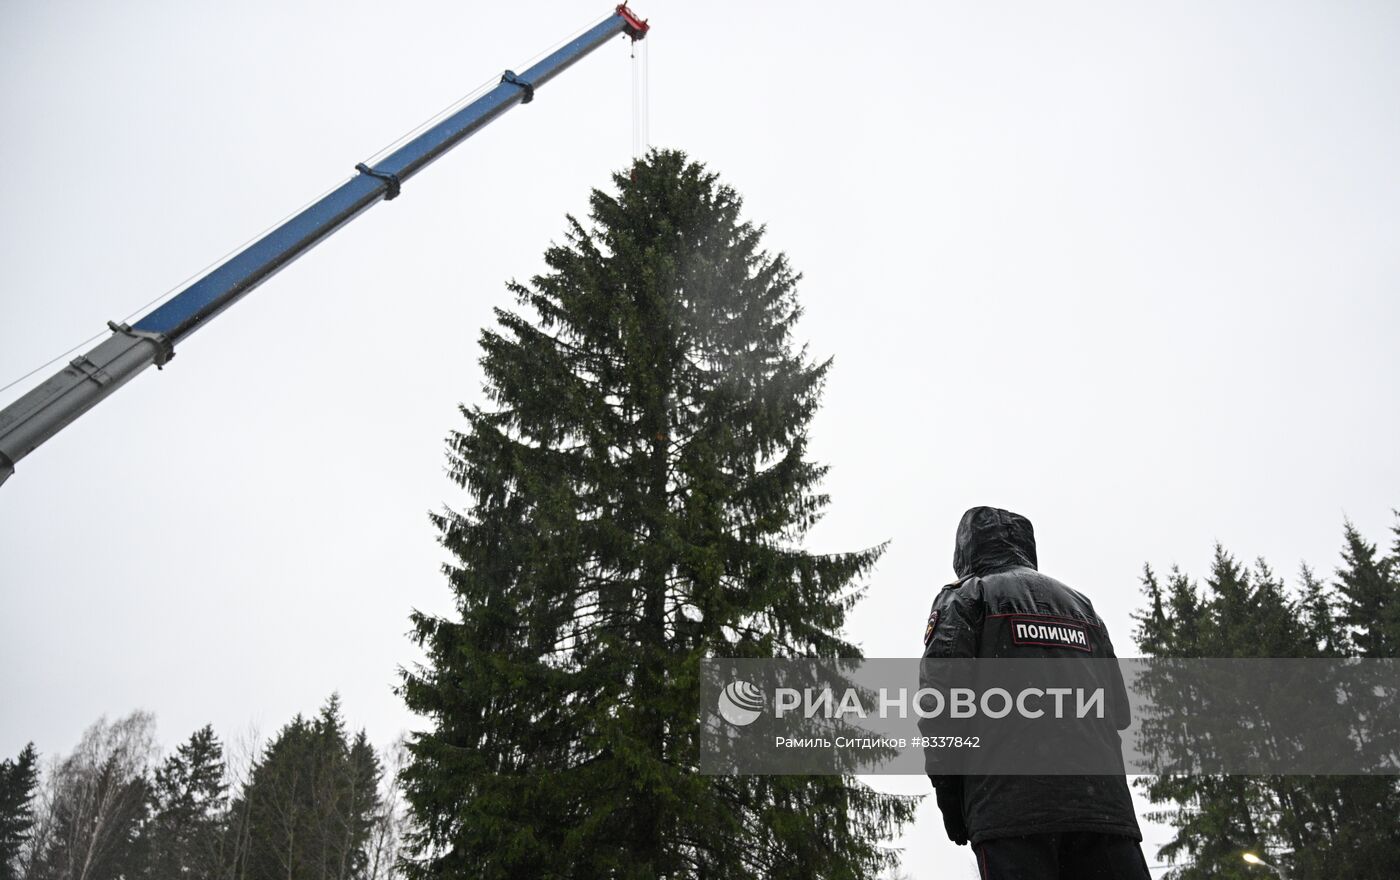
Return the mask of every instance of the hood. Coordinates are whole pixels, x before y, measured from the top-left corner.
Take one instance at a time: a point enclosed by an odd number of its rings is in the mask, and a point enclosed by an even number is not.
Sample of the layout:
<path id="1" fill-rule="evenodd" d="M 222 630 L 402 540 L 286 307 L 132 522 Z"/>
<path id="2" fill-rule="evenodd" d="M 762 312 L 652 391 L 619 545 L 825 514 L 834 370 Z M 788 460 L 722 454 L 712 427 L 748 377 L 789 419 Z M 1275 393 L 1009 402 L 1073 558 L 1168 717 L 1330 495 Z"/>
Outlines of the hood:
<path id="1" fill-rule="evenodd" d="M 974 575 L 979 576 L 1012 567 L 1037 568 L 1037 557 L 1032 523 L 1025 517 L 1006 510 L 989 507 L 974 507 L 964 514 L 958 526 L 954 558 L 954 569 L 959 579 Z"/>

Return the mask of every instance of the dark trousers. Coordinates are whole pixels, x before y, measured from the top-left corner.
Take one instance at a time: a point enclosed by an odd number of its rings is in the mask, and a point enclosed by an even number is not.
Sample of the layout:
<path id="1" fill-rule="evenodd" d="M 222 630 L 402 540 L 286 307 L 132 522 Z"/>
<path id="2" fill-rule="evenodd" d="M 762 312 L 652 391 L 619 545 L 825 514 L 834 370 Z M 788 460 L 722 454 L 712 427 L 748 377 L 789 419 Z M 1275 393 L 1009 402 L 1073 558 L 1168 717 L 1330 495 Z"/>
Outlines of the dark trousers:
<path id="1" fill-rule="evenodd" d="M 1090 832 L 1065 832 L 990 839 L 973 846 L 981 880 L 1110 880 L 1150 880 L 1148 868 L 1138 842 L 1127 836 Z"/>

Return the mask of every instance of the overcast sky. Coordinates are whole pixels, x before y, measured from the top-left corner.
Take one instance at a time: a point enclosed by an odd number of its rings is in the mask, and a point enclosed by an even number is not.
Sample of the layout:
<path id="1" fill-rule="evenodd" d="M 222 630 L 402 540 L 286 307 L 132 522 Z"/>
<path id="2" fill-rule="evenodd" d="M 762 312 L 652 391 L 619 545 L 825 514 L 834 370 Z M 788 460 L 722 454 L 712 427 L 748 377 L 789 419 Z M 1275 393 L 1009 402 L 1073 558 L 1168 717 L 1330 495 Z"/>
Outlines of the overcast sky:
<path id="1" fill-rule="evenodd" d="M 778 3 L 637 1 L 650 21 L 651 143 L 688 150 L 745 195 L 747 213 L 804 274 L 801 337 L 836 364 L 811 441 L 835 504 L 809 543 L 818 552 L 893 541 L 849 627 L 869 656 L 914 656 L 931 596 L 950 576 L 953 531 L 961 511 L 977 503 L 1011 507 L 1035 521 L 1042 568 L 1092 596 L 1125 655 L 1143 563 L 1204 573 L 1215 541 L 1292 575 L 1303 560 L 1330 576 L 1337 562 L 1344 516 L 1384 543 L 1400 496 L 1400 409 L 1396 405 L 1400 207 L 1400 6 L 1390 2 Z M 0 757 L 33 740 L 45 754 L 65 753 L 94 718 L 152 709 L 168 747 L 207 722 L 229 738 L 255 724 L 266 734 L 339 690 L 349 718 L 382 744 L 416 723 L 390 689 L 415 653 L 405 635 L 409 609 L 452 609 L 427 511 L 464 500 L 443 475 L 443 435 L 461 425 L 457 404 L 482 401 L 476 336 L 511 279 L 539 271 L 541 251 L 632 156 L 631 62 L 619 38 L 512 111 L 190 339 L 165 371 L 146 373 L 25 460 L 0 492 Z M 153 2 L 0 2 L 0 266 L 0 385 L 130 313 L 353 171 L 353 166 L 463 93 L 610 12 L 610 3 Z M 950 846 L 931 802 L 903 840 L 913 878 L 973 876 L 970 851 Z M 876 784 L 922 794 L 925 779 L 883 779 Z"/>

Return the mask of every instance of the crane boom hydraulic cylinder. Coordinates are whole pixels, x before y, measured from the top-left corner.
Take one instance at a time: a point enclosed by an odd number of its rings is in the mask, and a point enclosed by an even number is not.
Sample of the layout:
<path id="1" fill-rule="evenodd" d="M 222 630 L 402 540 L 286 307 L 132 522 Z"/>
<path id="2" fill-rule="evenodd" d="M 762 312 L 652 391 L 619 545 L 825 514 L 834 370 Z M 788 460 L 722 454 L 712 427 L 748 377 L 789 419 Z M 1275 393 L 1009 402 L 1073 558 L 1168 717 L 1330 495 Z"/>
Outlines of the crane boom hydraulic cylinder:
<path id="1" fill-rule="evenodd" d="M 357 175 L 252 244 L 131 325 L 108 322 L 113 334 L 0 412 L 0 484 L 12 474 L 16 462 L 152 364 L 161 366 L 171 359 L 179 342 L 376 202 L 396 198 L 403 183 L 432 162 L 517 104 L 530 103 L 535 91 L 607 41 L 623 33 L 635 40 L 643 39 L 649 27 L 623 4 L 611 15 L 519 75 L 508 69 L 494 89 L 437 123 L 371 167 L 357 164 Z"/>

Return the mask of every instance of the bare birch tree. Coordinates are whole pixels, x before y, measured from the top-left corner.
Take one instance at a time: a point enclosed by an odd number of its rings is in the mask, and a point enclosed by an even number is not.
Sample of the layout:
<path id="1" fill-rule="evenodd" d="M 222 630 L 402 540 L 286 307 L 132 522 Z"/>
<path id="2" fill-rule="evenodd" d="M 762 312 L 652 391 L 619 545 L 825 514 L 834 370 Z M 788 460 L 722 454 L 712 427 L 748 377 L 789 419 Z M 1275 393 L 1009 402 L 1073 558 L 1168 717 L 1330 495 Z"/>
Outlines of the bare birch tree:
<path id="1" fill-rule="evenodd" d="M 43 815 L 37 818 L 33 857 L 27 868 L 30 880 L 92 880 L 134 872 L 138 857 L 136 840 L 148 809 L 148 769 L 157 756 L 153 714 L 138 710 L 110 724 L 104 718 L 89 727 L 71 756 L 53 765 L 41 797 Z"/>

